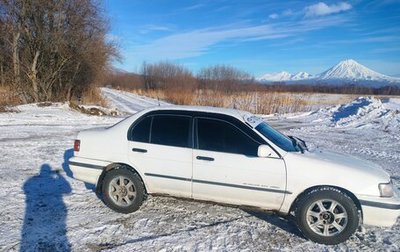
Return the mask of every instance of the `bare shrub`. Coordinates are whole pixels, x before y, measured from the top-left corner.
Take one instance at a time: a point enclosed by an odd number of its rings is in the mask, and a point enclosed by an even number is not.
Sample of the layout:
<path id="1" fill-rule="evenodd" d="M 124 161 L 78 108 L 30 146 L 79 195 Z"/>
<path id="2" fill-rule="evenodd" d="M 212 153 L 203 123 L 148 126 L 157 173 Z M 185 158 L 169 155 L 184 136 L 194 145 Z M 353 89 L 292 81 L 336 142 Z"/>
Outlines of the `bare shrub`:
<path id="1" fill-rule="evenodd" d="M 17 105 L 21 103 L 21 101 L 15 91 L 10 88 L 12 87 L 5 86 L 4 87 L 0 87 L 0 106 L 13 106 Z"/>
<path id="2" fill-rule="evenodd" d="M 125 72 L 108 70 L 109 71 L 106 71 L 103 77 L 99 82 L 99 85 L 104 86 L 116 88 L 116 89 L 127 90 L 138 89 L 136 90 L 144 89 L 144 79 L 141 75 L 133 73 L 129 73 Z"/>

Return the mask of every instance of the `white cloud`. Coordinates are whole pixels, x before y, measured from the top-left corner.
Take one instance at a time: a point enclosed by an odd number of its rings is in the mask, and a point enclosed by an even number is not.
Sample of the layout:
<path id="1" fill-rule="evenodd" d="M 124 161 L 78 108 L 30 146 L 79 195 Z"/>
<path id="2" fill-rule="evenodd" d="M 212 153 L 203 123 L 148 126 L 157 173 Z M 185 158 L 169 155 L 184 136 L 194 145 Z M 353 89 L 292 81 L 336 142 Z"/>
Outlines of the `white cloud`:
<path id="1" fill-rule="evenodd" d="M 290 16 L 294 15 L 294 12 L 290 9 L 283 11 L 282 15 L 285 16 Z"/>
<path id="2" fill-rule="evenodd" d="M 276 19 L 280 16 L 276 13 L 272 13 L 274 14 L 270 14 L 269 17 L 271 19 Z"/>
<path id="3" fill-rule="evenodd" d="M 162 37 L 144 45 L 136 46 L 128 53 L 139 62 L 144 60 L 149 61 L 168 59 L 173 60 L 193 57 L 201 55 L 205 53 L 218 43 L 227 42 L 242 42 L 260 40 L 269 40 L 295 36 L 299 34 L 341 24 L 348 20 L 338 16 L 333 17 L 324 17 L 313 19 L 308 19 L 297 22 L 284 22 L 271 24 L 247 26 L 239 25 L 235 25 L 215 27 L 211 27 L 178 33 Z"/>
<path id="4" fill-rule="evenodd" d="M 140 33 L 144 34 L 155 31 L 170 31 L 171 29 L 169 27 L 161 25 L 156 25 L 148 24 L 150 25 L 146 25 L 142 27 L 139 31 Z"/>
<path id="5" fill-rule="evenodd" d="M 319 3 L 305 7 L 305 14 L 307 17 L 318 16 L 323 16 L 327 15 L 341 12 L 346 11 L 351 9 L 352 7 L 353 6 L 348 3 L 344 2 L 336 3 L 338 4 L 327 5 L 327 4 L 323 2 L 319 2 Z"/>

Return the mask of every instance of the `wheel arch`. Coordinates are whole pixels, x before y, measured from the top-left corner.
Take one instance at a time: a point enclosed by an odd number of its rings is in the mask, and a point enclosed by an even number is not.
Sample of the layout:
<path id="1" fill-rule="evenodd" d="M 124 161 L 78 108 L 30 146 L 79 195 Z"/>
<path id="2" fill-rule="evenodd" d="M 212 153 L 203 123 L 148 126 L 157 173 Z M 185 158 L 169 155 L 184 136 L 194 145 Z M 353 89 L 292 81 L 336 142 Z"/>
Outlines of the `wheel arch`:
<path id="1" fill-rule="evenodd" d="M 360 211 L 361 217 L 361 221 L 363 217 L 363 213 L 361 205 L 359 199 L 350 191 L 344 188 L 336 186 L 330 185 L 317 185 L 306 189 L 300 193 L 292 203 L 289 212 L 289 214 L 293 212 L 295 210 L 300 199 L 306 195 L 310 192 L 319 188 L 325 188 L 323 187 L 336 189 L 338 190 L 350 197 L 356 206 L 358 211 Z"/>
<path id="2" fill-rule="evenodd" d="M 139 172 L 136 169 L 129 165 L 124 163 L 112 163 L 103 168 L 103 170 L 97 182 L 96 189 L 96 193 L 101 193 L 102 189 L 102 183 L 107 172 L 112 170 L 121 168 L 122 167 L 126 168 L 137 174 L 141 180 L 144 186 L 145 192 L 146 195 L 147 193 L 147 191 L 146 184 L 143 179 Z"/>

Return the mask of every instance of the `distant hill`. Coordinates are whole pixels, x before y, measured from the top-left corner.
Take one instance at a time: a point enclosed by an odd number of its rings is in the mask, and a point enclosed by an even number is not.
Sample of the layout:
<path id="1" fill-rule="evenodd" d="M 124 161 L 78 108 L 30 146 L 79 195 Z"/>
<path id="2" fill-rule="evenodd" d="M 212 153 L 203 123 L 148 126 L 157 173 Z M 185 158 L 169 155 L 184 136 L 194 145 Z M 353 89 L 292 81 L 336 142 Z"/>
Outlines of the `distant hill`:
<path id="1" fill-rule="evenodd" d="M 280 83 L 278 82 L 289 84 L 310 84 L 333 85 L 347 85 L 351 84 L 369 87 L 378 87 L 394 85 L 395 86 L 400 86 L 400 78 L 385 75 L 372 70 L 351 59 L 347 59 L 342 61 L 325 71 L 317 75 L 313 76 L 305 72 L 300 72 L 296 74 L 292 74 L 287 72 L 283 72 L 272 74 L 266 74 L 256 79 L 263 83 Z"/>

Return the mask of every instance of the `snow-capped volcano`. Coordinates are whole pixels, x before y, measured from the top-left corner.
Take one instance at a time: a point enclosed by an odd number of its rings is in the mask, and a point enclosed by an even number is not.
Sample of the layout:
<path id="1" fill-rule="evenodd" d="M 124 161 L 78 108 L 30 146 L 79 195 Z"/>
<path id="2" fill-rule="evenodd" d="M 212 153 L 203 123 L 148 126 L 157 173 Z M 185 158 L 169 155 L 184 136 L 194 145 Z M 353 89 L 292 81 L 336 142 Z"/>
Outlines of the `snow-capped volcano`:
<path id="1" fill-rule="evenodd" d="M 299 72 L 297 73 L 293 75 L 292 74 L 291 80 L 301 80 L 308 79 L 312 78 L 312 75 L 306 72 Z"/>
<path id="2" fill-rule="evenodd" d="M 312 76 L 308 73 L 304 72 L 299 72 L 295 74 L 292 74 L 288 72 L 284 71 L 276 73 L 269 73 L 264 75 L 257 79 L 260 81 L 271 82 L 278 82 L 291 81 L 307 79 L 311 77 Z"/>
<path id="3" fill-rule="evenodd" d="M 371 86 L 400 85 L 400 78 L 392 77 L 379 73 L 368 68 L 351 59 L 347 59 L 340 62 L 331 68 L 317 75 L 313 76 L 305 72 L 300 72 L 296 74 L 292 74 L 287 72 L 283 72 L 274 74 L 266 74 L 258 79 L 259 81 L 267 83 L 270 82 L 284 82 L 290 84 L 330 84 L 337 85 L 354 84 L 366 86 Z"/>
<path id="4" fill-rule="evenodd" d="M 347 59 L 340 62 L 336 65 L 324 72 L 317 76 L 319 80 L 335 80 L 360 81 L 366 80 L 371 81 L 386 81 L 388 82 L 397 80 L 395 78 L 381 74 L 366 67 L 351 59 Z"/>
<path id="5" fill-rule="evenodd" d="M 257 79 L 262 80 L 266 80 L 274 82 L 277 82 L 290 80 L 291 76 L 293 75 L 288 72 L 284 71 L 276 73 L 268 73 L 264 75 Z"/>

